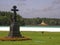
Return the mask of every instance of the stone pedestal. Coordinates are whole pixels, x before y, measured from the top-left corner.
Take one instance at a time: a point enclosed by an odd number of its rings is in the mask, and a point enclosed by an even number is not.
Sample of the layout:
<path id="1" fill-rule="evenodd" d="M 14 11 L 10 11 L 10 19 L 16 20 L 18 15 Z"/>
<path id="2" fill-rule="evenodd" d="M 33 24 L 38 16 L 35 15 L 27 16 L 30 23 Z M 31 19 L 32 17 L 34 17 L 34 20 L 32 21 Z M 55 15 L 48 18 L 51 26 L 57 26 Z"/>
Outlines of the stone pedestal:
<path id="1" fill-rule="evenodd" d="M 10 31 L 8 37 L 22 37 L 22 35 L 21 35 L 19 30 L 19 26 L 17 22 L 13 22 L 10 26 Z"/>

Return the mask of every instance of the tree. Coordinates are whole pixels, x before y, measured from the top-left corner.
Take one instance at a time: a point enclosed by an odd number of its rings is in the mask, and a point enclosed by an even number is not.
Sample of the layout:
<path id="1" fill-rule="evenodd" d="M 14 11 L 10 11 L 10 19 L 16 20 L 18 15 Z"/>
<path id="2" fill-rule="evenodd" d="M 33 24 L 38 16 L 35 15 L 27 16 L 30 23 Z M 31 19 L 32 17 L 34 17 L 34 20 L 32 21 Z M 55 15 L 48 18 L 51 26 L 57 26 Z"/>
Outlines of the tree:
<path id="1" fill-rule="evenodd" d="M 9 26 L 12 21 L 12 18 L 14 14 L 12 12 L 8 12 L 0 11 L 0 26 Z M 19 24 L 20 25 L 24 25 L 24 21 L 22 17 L 18 14 L 17 15 L 17 21 Z"/>

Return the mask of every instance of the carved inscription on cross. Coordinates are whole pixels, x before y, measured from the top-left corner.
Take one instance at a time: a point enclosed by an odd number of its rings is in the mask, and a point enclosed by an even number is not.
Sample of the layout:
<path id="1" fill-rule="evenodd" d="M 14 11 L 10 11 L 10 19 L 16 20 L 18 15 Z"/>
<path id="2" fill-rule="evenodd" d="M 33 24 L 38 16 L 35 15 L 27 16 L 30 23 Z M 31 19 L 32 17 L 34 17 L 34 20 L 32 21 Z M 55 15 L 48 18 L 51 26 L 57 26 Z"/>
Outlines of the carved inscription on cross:
<path id="1" fill-rule="evenodd" d="M 17 6 L 13 6 L 13 9 L 10 10 L 14 12 L 13 21 L 14 22 L 16 22 L 16 15 L 17 13 L 15 12 L 19 10 L 15 8 L 17 8 Z"/>

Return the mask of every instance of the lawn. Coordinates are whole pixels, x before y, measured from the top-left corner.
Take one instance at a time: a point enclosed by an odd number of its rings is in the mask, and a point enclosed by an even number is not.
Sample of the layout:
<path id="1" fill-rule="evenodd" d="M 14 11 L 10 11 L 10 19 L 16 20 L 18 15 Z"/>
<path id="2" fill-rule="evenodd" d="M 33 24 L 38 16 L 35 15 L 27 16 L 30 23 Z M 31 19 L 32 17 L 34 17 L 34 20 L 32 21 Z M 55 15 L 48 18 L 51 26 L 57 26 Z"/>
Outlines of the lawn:
<path id="1" fill-rule="evenodd" d="M 60 45 L 60 32 L 21 32 L 22 34 L 23 35 L 32 39 L 33 40 L 20 41 L 0 41 L 0 45 Z M 6 37 L 8 34 L 8 32 L 6 32 L 0 31 L 0 37 Z"/>

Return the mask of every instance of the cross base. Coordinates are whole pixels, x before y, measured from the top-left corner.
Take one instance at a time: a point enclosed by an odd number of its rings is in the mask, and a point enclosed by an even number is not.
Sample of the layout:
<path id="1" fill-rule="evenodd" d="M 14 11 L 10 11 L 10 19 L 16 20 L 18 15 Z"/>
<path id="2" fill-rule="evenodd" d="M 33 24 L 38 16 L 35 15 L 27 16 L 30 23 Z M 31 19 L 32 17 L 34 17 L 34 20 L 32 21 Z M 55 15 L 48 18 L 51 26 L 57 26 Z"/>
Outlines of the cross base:
<path id="1" fill-rule="evenodd" d="M 17 22 L 13 22 L 10 27 L 10 31 L 8 37 L 22 37 L 22 35 L 21 35 L 19 30 L 19 26 Z"/>

